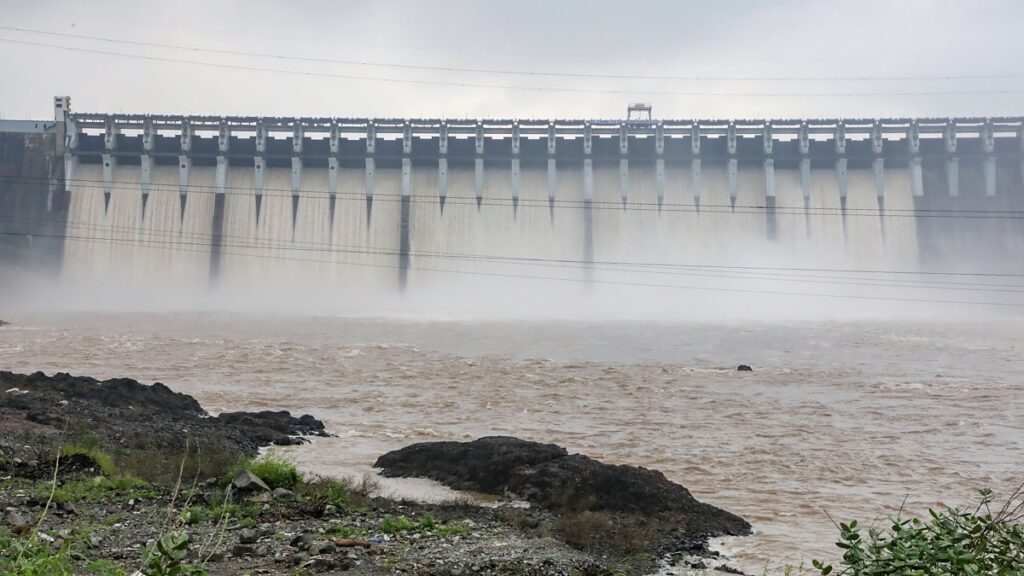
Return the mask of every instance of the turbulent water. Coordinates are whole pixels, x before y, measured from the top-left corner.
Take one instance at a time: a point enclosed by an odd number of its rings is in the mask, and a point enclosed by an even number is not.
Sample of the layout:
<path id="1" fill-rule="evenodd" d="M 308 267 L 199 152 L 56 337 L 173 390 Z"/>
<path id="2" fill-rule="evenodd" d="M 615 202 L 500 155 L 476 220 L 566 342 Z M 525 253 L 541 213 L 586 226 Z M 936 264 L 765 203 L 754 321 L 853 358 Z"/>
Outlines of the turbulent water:
<path id="1" fill-rule="evenodd" d="M 653 467 L 690 488 L 696 497 L 743 515 L 756 527 L 757 535 L 720 544 L 745 571 L 759 573 L 764 565 L 835 555 L 830 518 L 871 520 L 895 512 L 906 497 L 906 510 L 920 513 L 928 506 L 971 502 L 975 488 L 1009 489 L 1024 474 L 1024 331 L 1017 321 L 958 322 L 891 321 L 715 324 L 365 320 L 346 318 L 224 314 L 36 314 L 10 317 L 15 326 L 0 329 L 0 369 L 64 371 L 101 377 L 129 376 L 148 381 L 159 380 L 195 396 L 210 410 L 280 408 L 317 414 L 339 435 L 292 451 L 304 468 L 323 473 L 362 473 L 380 453 L 414 442 L 505 434 L 558 444 L 607 461 Z M 753 364 L 752 373 L 735 372 L 737 363 Z"/>
<path id="2" fill-rule="evenodd" d="M 887 169 L 883 197 L 887 212 L 881 213 L 872 171 L 850 170 L 846 217 L 842 216 L 839 183 L 833 170 L 813 169 L 806 201 L 798 170 L 776 170 L 777 213 L 770 227 L 765 210 L 767 187 L 763 168 L 742 166 L 736 178 L 736 198 L 731 200 L 725 166 L 706 165 L 696 188 L 690 168 L 668 166 L 660 199 L 653 166 L 633 166 L 624 198 L 617 167 L 597 165 L 593 175 L 592 265 L 587 266 L 586 215 L 583 204 L 583 170 L 559 165 L 551 204 L 546 166 L 523 165 L 516 204 L 509 168 L 490 166 L 484 171 L 481 198 L 477 199 L 473 167 L 453 166 L 448 172 L 448 193 L 442 206 L 436 167 L 414 166 L 410 183 L 410 290 L 425 298 L 446 298 L 453 282 L 477 284 L 484 293 L 538 300 L 550 295 L 549 285 L 535 289 L 537 277 L 566 284 L 589 278 L 608 284 L 665 282 L 667 272 L 637 263 L 676 266 L 759 265 L 915 269 L 918 258 L 916 222 L 899 211 L 913 208 L 908 172 L 901 168 Z M 214 215 L 215 168 L 193 167 L 182 209 L 177 166 L 155 166 L 145 208 L 139 167 L 116 166 L 108 183 L 99 165 L 80 165 L 72 177 L 64 276 L 80 295 L 118 299 L 144 292 L 151 301 L 184 300 L 202 295 L 212 282 L 224 298 L 264 295 L 314 299 L 321 308 L 398 287 L 401 171 L 390 167 L 376 170 L 369 204 L 365 171 L 345 168 L 340 175 L 332 220 L 327 168 L 306 168 L 295 189 L 290 169 L 267 169 L 260 189 L 252 167 L 231 166 L 226 172 L 220 266 L 210 273 Z M 683 279 L 707 287 L 721 287 L 691 274 Z"/>

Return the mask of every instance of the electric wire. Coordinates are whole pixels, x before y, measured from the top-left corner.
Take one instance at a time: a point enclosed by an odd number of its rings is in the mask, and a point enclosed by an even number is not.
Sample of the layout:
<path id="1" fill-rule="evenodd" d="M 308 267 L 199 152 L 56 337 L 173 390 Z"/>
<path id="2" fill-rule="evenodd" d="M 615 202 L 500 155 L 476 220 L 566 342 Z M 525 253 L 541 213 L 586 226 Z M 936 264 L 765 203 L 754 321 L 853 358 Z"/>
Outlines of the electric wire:
<path id="1" fill-rule="evenodd" d="M 844 276 L 815 275 L 811 277 L 800 275 L 750 271 L 712 271 L 674 270 L 673 264 L 645 265 L 638 266 L 630 262 L 600 261 L 594 263 L 583 260 L 560 260 L 533 258 L 521 258 L 498 255 L 410 251 L 408 255 L 415 258 L 442 259 L 584 270 L 713 278 L 879 287 L 1014 293 L 1024 293 L 1024 285 L 893 279 L 866 279 Z M 401 255 L 399 250 L 369 246 L 357 246 L 329 243 L 261 239 L 238 235 L 220 234 L 221 239 L 233 239 L 246 243 L 235 245 L 240 247 L 286 251 L 392 256 L 397 257 Z M 64 226 L 80 232 L 106 232 L 114 234 L 147 234 L 156 239 L 171 241 L 172 236 L 207 242 L 212 249 L 215 236 L 211 233 L 187 233 L 170 230 L 147 229 L 142 226 L 115 226 L 71 221 Z M 23 221 L 0 220 L 0 224 L 25 224 L 31 222 Z M 33 232 L 23 232 L 29 236 Z"/>
<path id="2" fill-rule="evenodd" d="M 68 33 L 13 26 L 0 25 L 0 30 L 132 46 L 177 50 L 190 52 L 310 63 L 445 72 L 538 77 L 556 77 L 594 79 L 710 82 L 719 81 L 768 82 L 930 81 L 1015 79 L 1024 78 L 1024 73 L 944 74 L 939 75 L 825 76 L 729 76 L 709 75 L 691 76 L 545 71 L 531 71 L 495 68 L 463 67 L 444 65 L 431 65 L 301 56 L 210 48 L 146 41 L 137 41 L 90 35 Z"/>
<path id="3" fill-rule="evenodd" d="M 411 266 L 408 270 L 477 276 L 530 280 L 543 280 L 572 283 L 657 288 L 714 292 L 719 293 L 730 293 L 783 296 L 895 302 L 1024 308 L 1024 303 L 921 298 L 805 292 L 797 292 L 724 287 L 717 287 L 596 279 L 461 270 L 418 266 Z M 180 247 L 195 245 L 203 247 L 201 253 L 208 253 L 207 245 L 200 243 L 120 241 L 109 239 L 98 240 L 94 238 L 61 234 L 41 234 L 40 237 L 130 246 L 151 245 L 165 249 L 185 251 L 197 251 L 193 249 L 184 249 Z M 282 260 L 296 262 L 330 263 L 323 260 L 272 255 L 226 252 L 221 251 L 221 255 L 227 255 L 272 260 Z M 348 265 L 363 266 L 400 270 L 401 266 L 355 262 Z M 1 236 L 24 236 L 20 233 L 5 232 L 0 231 Z"/>
<path id="4" fill-rule="evenodd" d="M 904 97 L 1015 94 L 1024 93 L 1024 88 L 1009 88 L 987 89 L 869 92 L 754 92 L 750 91 L 738 92 L 619 89 L 604 89 L 563 86 L 532 86 L 387 77 L 298 70 L 212 62 L 76 47 L 7 38 L 0 38 L 0 42 L 19 45 L 164 63 L 182 64 L 220 69 L 281 74 L 306 77 L 378 82 L 393 84 L 400 84 L 544 92 L 625 95 L 707 97 L 752 97 L 775 98 L 818 97 Z"/>
<path id="5" fill-rule="evenodd" d="M 1005 209 L 995 210 L 977 210 L 922 208 L 872 208 L 812 206 L 799 206 L 752 204 L 718 204 L 708 203 L 692 204 L 668 202 L 657 203 L 632 200 L 591 200 L 506 198 L 446 195 L 444 204 L 548 209 L 552 207 L 621 211 L 733 214 L 764 214 L 767 210 L 778 215 L 843 216 L 883 218 L 951 218 L 993 220 L 1024 220 L 1024 210 Z M 331 198 L 330 191 L 285 188 L 263 187 L 258 195 L 264 198 L 291 198 L 297 195 L 310 198 Z M 258 188 L 254 186 L 225 186 L 190 184 L 188 193 L 255 196 Z M 141 190 L 141 182 L 118 182 L 108 185 L 102 180 L 73 178 L 63 180 L 82 189 Z M 49 183 L 52 179 L 45 177 L 15 176 L 0 176 L 0 182 L 6 181 L 14 183 Z M 374 191 L 371 195 L 374 201 L 402 202 L 403 194 Z M 339 201 L 362 201 L 369 196 L 365 193 L 339 192 L 332 194 Z M 440 197 L 430 198 L 414 193 L 409 196 L 410 202 L 437 204 Z M 150 190 L 180 190 L 180 184 L 150 183 Z"/>

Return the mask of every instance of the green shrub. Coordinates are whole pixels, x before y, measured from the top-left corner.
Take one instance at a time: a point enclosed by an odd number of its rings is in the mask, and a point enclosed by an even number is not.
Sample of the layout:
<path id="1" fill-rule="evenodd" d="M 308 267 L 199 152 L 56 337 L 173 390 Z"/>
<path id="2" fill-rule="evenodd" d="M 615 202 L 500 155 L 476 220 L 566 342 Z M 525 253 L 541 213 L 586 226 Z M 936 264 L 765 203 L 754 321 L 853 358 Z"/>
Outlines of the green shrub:
<path id="1" fill-rule="evenodd" d="M 35 537 L 27 539 L 19 539 L 3 536 L 0 540 L 0 573 L 12 576 L 75 576 L 74 568 L 70 557 L 66 549 L 56 551 L 52 550 L 49 544 Z"/>
<path id="2" fill-rule="evenodd" d="M 159 496 L 159 492 L 146 482 L 129 476 L 99 476 L 92 478 L 87 478 L 66 482 L 56 487 L 54 494 L 54 500 L 58 502 L 100 502 L 115 498 L 123 500 L 136 499 L 152 499 Z M 48 494 L 51 488 L 49 484 L 39 488 L 40 494 Z"/>
<path id="3" fill-rule="evenodd" d="M 1016 576 L 1024 573 L 1024 528 L 1020 523 L 1024 509 L 1024 500 L 1019 488 L 999 510 L 992 512 L 992 491 L 981 490 L 982 501 L 972 512 L 949 508 L 943 512 L 929 511 L 930 519 L 892 519 L 888 530 L 868 528 L 866 538 L 856 521 L 839 525 L 840 535 L 836 545 L 844 550 L 840 573 L 852 576 Z M 833 573 L 833 565 L 816 560 L 811 564 L 824 576 Z"/>
<path id="4" fill-rule="evenodd" d="M 462 522 L 457 522 L 453 523 L 450 523 L 438 525 L 433 528 L 433 533 L 440 537 L 446 537 L 467 535 L 472 532 L 472 528 L 468 525 Z"/>
<path id="5" fill-rule="evenodd" d="M 95 447 L 75 444 L 60 447 L 60 456 L 62 459 L 77 455 L 81 455 L 87 457 L 93 461 L 104 475 L 110 477 L 117 476 L 119 471 L 111 455 Z"/>
<path id="6" fill-rule="evenodd" d="M 405 516 L 400 516 L 396 518 L 388 515 L 381 522 L 379 529 L 382 533 L 391 535 L 410 530 L 411 530 L 417 526 Z"/>
<path id="7" fill-rule="evenodd" d="M 276 455 L 266 454 L 255 459 L 244 461 L 229 469 L 223 478 L 222 484 L 226 486 L 239 470 L 246 470 L 256 475 L 272 489 L 279 488 L 294 490 L 302 481 L 302 476 L 297 469 L 294 464 Z"/>
<path id="8" fill-rule="evenodd" d="M 184 562 L 188 553 L 189 537 L 186 532 L 169 532 L 158 539 L 153 547 L 146 551 L 140 573 L 144 576 L 205 576 L 208 572 L 200 565 L 191 565 Z"/>
<path id="9" fill-rule="evenodd" d="M 314 507 L 329 504 L 339 508 L 346 507 L 352 499 L 351 486 L 347 481 L 328 477 L 314 477 L 313 479 L 305 481 L 299 486 L 297 492 L 300 497 Z"/>
<path id="10" fill-rule="evenodd" d="M 197 506 L 192 506 L 182 511 L 180 516 L 182 524 L 191 525 L 197 524 L 207 519 L 210 515 L 207 509 Z"/>

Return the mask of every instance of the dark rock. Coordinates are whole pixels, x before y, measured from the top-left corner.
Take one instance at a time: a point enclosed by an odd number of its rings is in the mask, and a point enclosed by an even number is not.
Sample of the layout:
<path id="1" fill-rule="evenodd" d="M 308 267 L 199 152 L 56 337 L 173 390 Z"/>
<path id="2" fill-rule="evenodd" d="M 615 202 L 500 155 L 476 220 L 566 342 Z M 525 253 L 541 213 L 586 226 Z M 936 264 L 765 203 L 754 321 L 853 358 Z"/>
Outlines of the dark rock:
<path id="1" fill-rule="evenodd" d="M 0 320 L 0 327 L 1 327 L 9 325 L 9 322 L 3 321 L 5 320 Z"/>
<path id="2" fill-rule="evenodd" d="M 383 455 L 376 460 L 375 467 L 381 468 L 384 477 L 425 477 L 433 479 L 455 489 L 502 494 L 509 478 L 516 470 L 567 456 L 567 451 L 559 446 L 526 441 L 510 437 L 485 437 L 471 442 L 435 442 L 415 444 Z"/>
<path id="3" fill-rule="evenodd" d="M 381 456 L 376 463 L 385 476 L 428 477 L 456 489 L 469 489 L 498 495 L 515 494 L 538 507 L 562 514 L 589 512 L 604 512 L 627 515 L 655 523 L 660 536 L 671 536 L 675 546 L 716 536 L 750 534 L 750 525 L 740 517 L 696 500 L 685 487 L 670 481 L 660 472 L 641 467 L 605 464 L 579 454 L 570 455 L 561 447 L 505 437 L 486 437 L 468 443 L 440 442 L 415 444 Z"/>
<path id="4" fill-rule="evenodd" d="M 337 563 L 332 559 L 317 556 L 312 558 L 306 562 L 302 564 L 302 568 L 308 570 L 317 572 L 331 570 L 337 568 Z"/>
<path id="5" fill-rule="evenodd" d="M 277 500 L 288 501 L 294 501 L 298 498 L 294 492 L 281 487 L 273 489 L 272 493 L 272 497 Z"/>
<path id="6" fill-rule="evenodd" d="M 290 541 L 290 545 L 294 548 L 304 551 L 308 550 L 313 543 L 313 536 L 310 534 L 299 534 Z"/>
<path id="7" fill-rule="evenodd" d="M 322 422 L 309 415 L 294 417 L 287 411 L 263 411 L 259 412 L 232 412 L 219 414 L 216 419 L 222 423 L 237 428 L 246 430 L 247 434 L 258 439 L 265 444 L 289 445 L 304 442 L 300 439 L 292 439 L 296 436 L 316 434 L 324 431 L 324 426 Z"/>
<path id="8" fill-rule="evenodd" d="M 337 550 L 337 546 L 331 542 L 325 541 L 316 541 L 311 545 L 310 550 L 318 554 L 334 554 Z"/>
<path id="9" fill-rule="evenodd" d="M 22 534 L 29 531 L 32 523 L 29 515 L 21 512 L 16 509 L 7 509 L 5 516 L 5 520 L 13 534 Z"/>
<path id="10" fill-rule="evenodd" d="M 0 370 L 0 389 L 12 392 L 0 395 L 0 410 L 31 423 L 30 430 L 38 425 L 63 430 L 70 421 L 85 420 L 96 433 L 99 447 L 106 450 L 133 452 L 166 452 L 169 459 L 177 459 L 188 438 L 204 438 L 206 446 L 224 460 L 256 456 L 260 447 L 278 443 L 292 444 L 303 441 L 292 437 L 307 435 L 325 435 L 323 423 L 310 415 L 294 416 L 287 412 L 233 412 L 211 418 L 193 397 L 173 391 L 161 383 L 147 385 L 131 379 L 113 379 L 104 381 L 61 373 L 48 376 L 41 372 L 23 375 Z M 27 479 L 45 475 L 18 468 L 15 473 Z"/>
<path id="11" fill-rule="evenodd" d="M 737 366 L 736 370 L 739 371 L 743 371 L 748 372 L 752 371 L 752 367 L 748 365 L 742 364 L 738 366 Z"/>
<path id="12" fill-rule="evenodd" d="M 235 489 L 243 491 L 255 491 L 257 490 L 270 491 L 269 487 L 266 483 L 253 473 L 246 470 L 239 470 L 232 480 L 232 485 Z"/>
<path id="13" fill-rule="evenodd" d="M 236 557 L 240 557 L 253 556 L 255 553 L 254 547 L 250 545 L 246 544 L 236 544 L 232 549 L 232 555 Z"/>
<path id="14" fill-rule="evenodd" d="M 301 565 L 308 561 L 310 557 L 308 553 L 299 551 L 291 557 L 291 563 L 294 565 Z"/>
<path id="15" fill-rule="evenodd" d="M 29 410 L 24 418 L 29 421 L 47 426 L 57 427 L 59 428 L 65 426 L 68 420 L 63 415 L 51 413 L 52 412 L 41 410 Z"/>
<path id="16" fill-rule="evenodd" d="M 252 529 L 243 529 L 239 531 L 239 544 L 255 544 L 258 540 L 258 535 L 256 531 Z"/>
<path id="17" fill-rule="evenodd" d="M 269 557 L 273 555 L 273 549 L 270 545 L 264 544 L 256 547 L 255 552 L 255 556 L 260 557 Z"/>

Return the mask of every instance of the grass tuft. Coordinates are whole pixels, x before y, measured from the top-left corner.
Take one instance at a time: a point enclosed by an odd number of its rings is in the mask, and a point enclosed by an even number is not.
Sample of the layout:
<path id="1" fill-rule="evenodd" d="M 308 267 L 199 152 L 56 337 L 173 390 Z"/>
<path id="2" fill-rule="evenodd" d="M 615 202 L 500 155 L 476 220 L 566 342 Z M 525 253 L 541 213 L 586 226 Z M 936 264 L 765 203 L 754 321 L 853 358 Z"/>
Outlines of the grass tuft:
<path id="1" fill-rule="evenodd" d="M 60 458 L 65 459 L 74 456 L 80 455 L 88 458 L 94 462 L 102 474 L 109 477 L 113 477 L 119 475 L 119 470 L 115 464 L 113 457 L 109 454 L 97 448 L 84 445 L 74 444 L 61 447 L 60 452 Z"/>
<path id="2" fill-rule="evenodd" d="M 222 485 L 227 486 L 239 470 L 246 470 L 256 475 L 272 489 L 279 488 L 294 490 L 302 483 L 303 477 L 293 463 L 275 454 L 266 454 L 254 459 L 243 461 L 228 469 L 227 473 L 222 478 Z"/>

